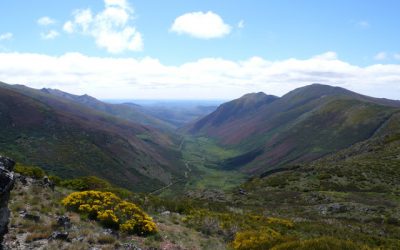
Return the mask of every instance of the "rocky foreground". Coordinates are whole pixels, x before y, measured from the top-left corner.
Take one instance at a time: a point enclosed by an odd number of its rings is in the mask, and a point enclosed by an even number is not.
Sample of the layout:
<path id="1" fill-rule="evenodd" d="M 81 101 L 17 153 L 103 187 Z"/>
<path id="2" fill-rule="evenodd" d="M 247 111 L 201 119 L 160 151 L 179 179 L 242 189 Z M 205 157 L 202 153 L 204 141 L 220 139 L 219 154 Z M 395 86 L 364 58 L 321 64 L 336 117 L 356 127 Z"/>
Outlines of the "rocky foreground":
<path id="1" fill-rule="evenodd" d="M 10 195 L 10 191 L 11 191 L 14 185 L 14 178 L 13 169 L 15 162 L 8 158 L 0 156 L 0 249 L 4 249 L 2 245 L 4 235 L 8 232 L 8 227 L 10 212 L 8 208 L 8 203 Z"/>

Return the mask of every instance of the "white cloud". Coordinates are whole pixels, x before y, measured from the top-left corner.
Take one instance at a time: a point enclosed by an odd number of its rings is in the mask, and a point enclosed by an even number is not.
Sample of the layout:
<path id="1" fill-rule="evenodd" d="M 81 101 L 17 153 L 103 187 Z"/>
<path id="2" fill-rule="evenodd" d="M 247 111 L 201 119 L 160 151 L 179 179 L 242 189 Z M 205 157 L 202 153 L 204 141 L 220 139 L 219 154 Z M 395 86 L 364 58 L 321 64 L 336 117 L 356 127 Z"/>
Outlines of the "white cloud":
<path id="1" fill-rule="evenodd" d="M 240 29 L 244 28 L 245 25 L 244 20 L 240 20 L 237 25 L 238 28 Z"/>
<path id="2" fill-rule="evenodd" d="M 0 34 L 0 41 L 11 40 L 13 38 L 13 34 L 9 32 L 5 33 Z"/>
<path id="3" fill-rule="evenodd" d="M 281 95 L 295 88 L 316 82 L 344 87 L 354 91 L 373 96 L 400 99 L 400 64 L 379 64 L 363 67 L 356 66 L 340 60 L 333 51 L 303 60 L 293 58 L 277 61 L 271 61 L 258 57 L 253 57 L 243 61 L 234 61 L 217 58 L 206 58 L 176 66 L 163 65 L 158 59 L 146 57 L 142 59 L 126 58 L 106 58 L 86 56 L 78 53 L 70 53 L 57 57 L 38 54 L 16 53 L 0 53 L 0 81 L 11 83 L 29 84 L 32 88 L 51 87 L 78 94 L 87 93 L 99 98 L 135 98 L 208 99 L 212 98 L 223 99 L 232 99 L 249 92 L 262 91 L 270 94 Z"/>
<path id="4" fill-rule="evenodd" d="M 55 30 L 51 30 L 47 32 L 44 32 L 40 34 L 42 39 L 46 40 L 50 40 L 54 39 L 59 36 L 59 33 Z"/>
<path id="5" fill-rule="evenodd" d="M 219 15 L 209 11 L 207 12 L 193 12 L 184 14 L 176 18 L 171 26 L 170 31 L 175 32 L 179 34 L 187 34 L 194 37 L 204 39 L 219 38 L 229 34 L 231 32 L 231 28 L 228 24 L 224 23 L 223 19 Z"/>
<path id="6" fill-rule="evenodd" d="M 98 13 L 94 13 L 89 9 L 82 9 L 74 11 L 73 15 L 73 19 L 64 23 L 63 28 L 64 31 L 71 34 L 77 32 L 94 38 L 97 46 L 106 50 L 111 53 L 120 53 L 127 50 L 134 51 L 139 51 L 143 50 L 143 41 L 141 33 L 137 31 L 135 27 L 129 24 L 133 17 L 133 10 L 127 1 L 123 0 L 104 0 L 105 9 Z"/>
<path id="7" fill-rule="evenodd" d="M 45 16 L 40 18 L 37 21 L 38 24 L 42 26 L 46 26 L 54 24 L 57 21 L 47 16 Z"/>
<path id="8" fill-rule="evenodd" d="M 383 60 L 387 59 L 388 56 L 386 52 L 380 52 L 376 54 L 374 58 L 376 60 Z"/>
<path id="9" fill-rule="evenodd" d="M 68 33 L 72 33 L 74 32 L 73 23 L 71 21 L 67 21 L 63 26 L 63 30 Z"/>

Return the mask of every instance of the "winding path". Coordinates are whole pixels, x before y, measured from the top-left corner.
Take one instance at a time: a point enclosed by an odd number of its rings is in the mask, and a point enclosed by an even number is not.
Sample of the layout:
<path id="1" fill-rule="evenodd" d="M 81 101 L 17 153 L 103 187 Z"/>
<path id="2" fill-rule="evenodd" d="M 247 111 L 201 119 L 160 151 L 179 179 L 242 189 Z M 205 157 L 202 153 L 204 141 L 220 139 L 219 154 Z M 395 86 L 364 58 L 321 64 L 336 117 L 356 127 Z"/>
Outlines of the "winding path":
<path id="1" fill-rule="evenodd" d="M 162 191 L 168 188 L 177 183 L 184 181 L 189 178 L 189 173 L 193 170 L 189 167 L 189 163 L 188 161 L 184 161 L 184 164 L 187 170 L 187 171 L 184 172 L 184 178 L 181 178 L 177 180 L 174 182 L 172 182 L 165 186 L 149 193 L 150 194 L 154 194 L 158 192 Z M 181 151 L 184 143 L 185 137 L 183 136 L 180 144 L 178 150 Z"/>

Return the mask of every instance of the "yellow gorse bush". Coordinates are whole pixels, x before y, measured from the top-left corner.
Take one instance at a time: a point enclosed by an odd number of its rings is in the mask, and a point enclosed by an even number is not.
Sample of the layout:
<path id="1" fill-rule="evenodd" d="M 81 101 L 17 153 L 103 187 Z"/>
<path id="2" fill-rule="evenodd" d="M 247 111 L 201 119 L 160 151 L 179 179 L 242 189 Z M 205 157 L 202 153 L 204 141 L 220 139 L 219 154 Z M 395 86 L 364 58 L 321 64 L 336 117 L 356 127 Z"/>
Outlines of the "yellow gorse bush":
<path id="1" fill-rule="evenodd" d="M 62 204 L 69 209 L 76 212 L 88 215 L 89 218 L 97 220 L 105 226 L 107 227 L 120 229 L 122 231 L 132 234 L 146 235 L 157 232 L 157 228 L 151 217 L 148 215 L 136 205 L 130 202 L 121 200 L 118 196 L 110 192 L 92 191 L 84 191 L 80 192 L 75 192 L 70 194 L 61 201 Z"/>
<path id="2" fill-rule="evenodd" d="M 285 227 L 290 229 L 294 227 L 294 223 L 291 221 L 287 219 L 272 217 L 268 217 L 267 220 L 267 224 L 272 225 L 277 225 Z"/>
<path id="3" fill-rule="evenodd" d="M 249 230 L 237 232 L 234 239 L 232 243 L 233 248 L 237 250 L 250 250 L 265 249 L 269 249 L 278 243 L 280 243 L 283 239 L 282 235 L 278 232 L 269 228 L 265 228 L 261 230 Z"/>

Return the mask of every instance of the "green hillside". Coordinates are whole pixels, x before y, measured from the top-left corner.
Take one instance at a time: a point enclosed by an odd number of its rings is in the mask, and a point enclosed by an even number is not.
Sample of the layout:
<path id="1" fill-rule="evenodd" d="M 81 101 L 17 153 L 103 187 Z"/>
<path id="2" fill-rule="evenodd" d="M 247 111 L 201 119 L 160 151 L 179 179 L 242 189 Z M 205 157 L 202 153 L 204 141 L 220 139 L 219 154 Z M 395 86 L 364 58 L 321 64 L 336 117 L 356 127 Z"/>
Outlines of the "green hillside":
<path id="1" fill-rule="evenodd" d="M 225 169 L 238 169 L 251 174 L 260 174 L 266 171 L 289 164 L 307 162 L 317 159 L 327 154 L 343 149 L 363 140 L 370 138 L 394 113 L 398 112 L 400 106 L 399 102 L 382 99 L 376 99 L 360 95 L 341 88 L 315 84 L 292 91 L 280 98 L 273 99 L 268 102 L 260 102 L 256 97 L 254 102 L 259 104 L 248 112 L 240 112 L 247 106 L 244 100 L 250 97 L 246 96 L 223 105 L 216 111 L 186 129 L 195 136 L 208 136 L 216 139 L 221 146 L 234 149 L 242 153 L 221 162 L 221 167 Z M 233 112 L 231 106 L 236 106 Z M 227 118 L 226 113 L 230 114 Z"/>
<path id="2" fill-rule="evenodd" d="M 40 89 L 43 93 L 69 100 L 71 101 L 85 106 L 108 114 L 140 124 L 145 125 L 159 129 L 165 131 L 171 131 L 175 129 L 175 125 L 164 121 L 145 113 L 140 106 L 136 105 L 122 104 L 112 104 L 100 101 L 93 97 L 86 95 L 82 95 L 80 96 L 71 94 L 55 89 L 48 89 L 48 88 Z"/>
<path id="3" fill-rule="evenodd" d="M 57 97 L 26 87 L 1 84 L 0 89 L 0 153 L 12 157 L 21 163 L 39 166 L 52 173 L 65 177 L 70 177 L 94 175 L 104 178 L 116 184 L 138 191 L 150 191 L 167 184 L 177 177 L 183 176 L 180 170 L 183 166 L 179 154 L 171 137 L 156 130 L 81 105 L 64 98 Z"/>

